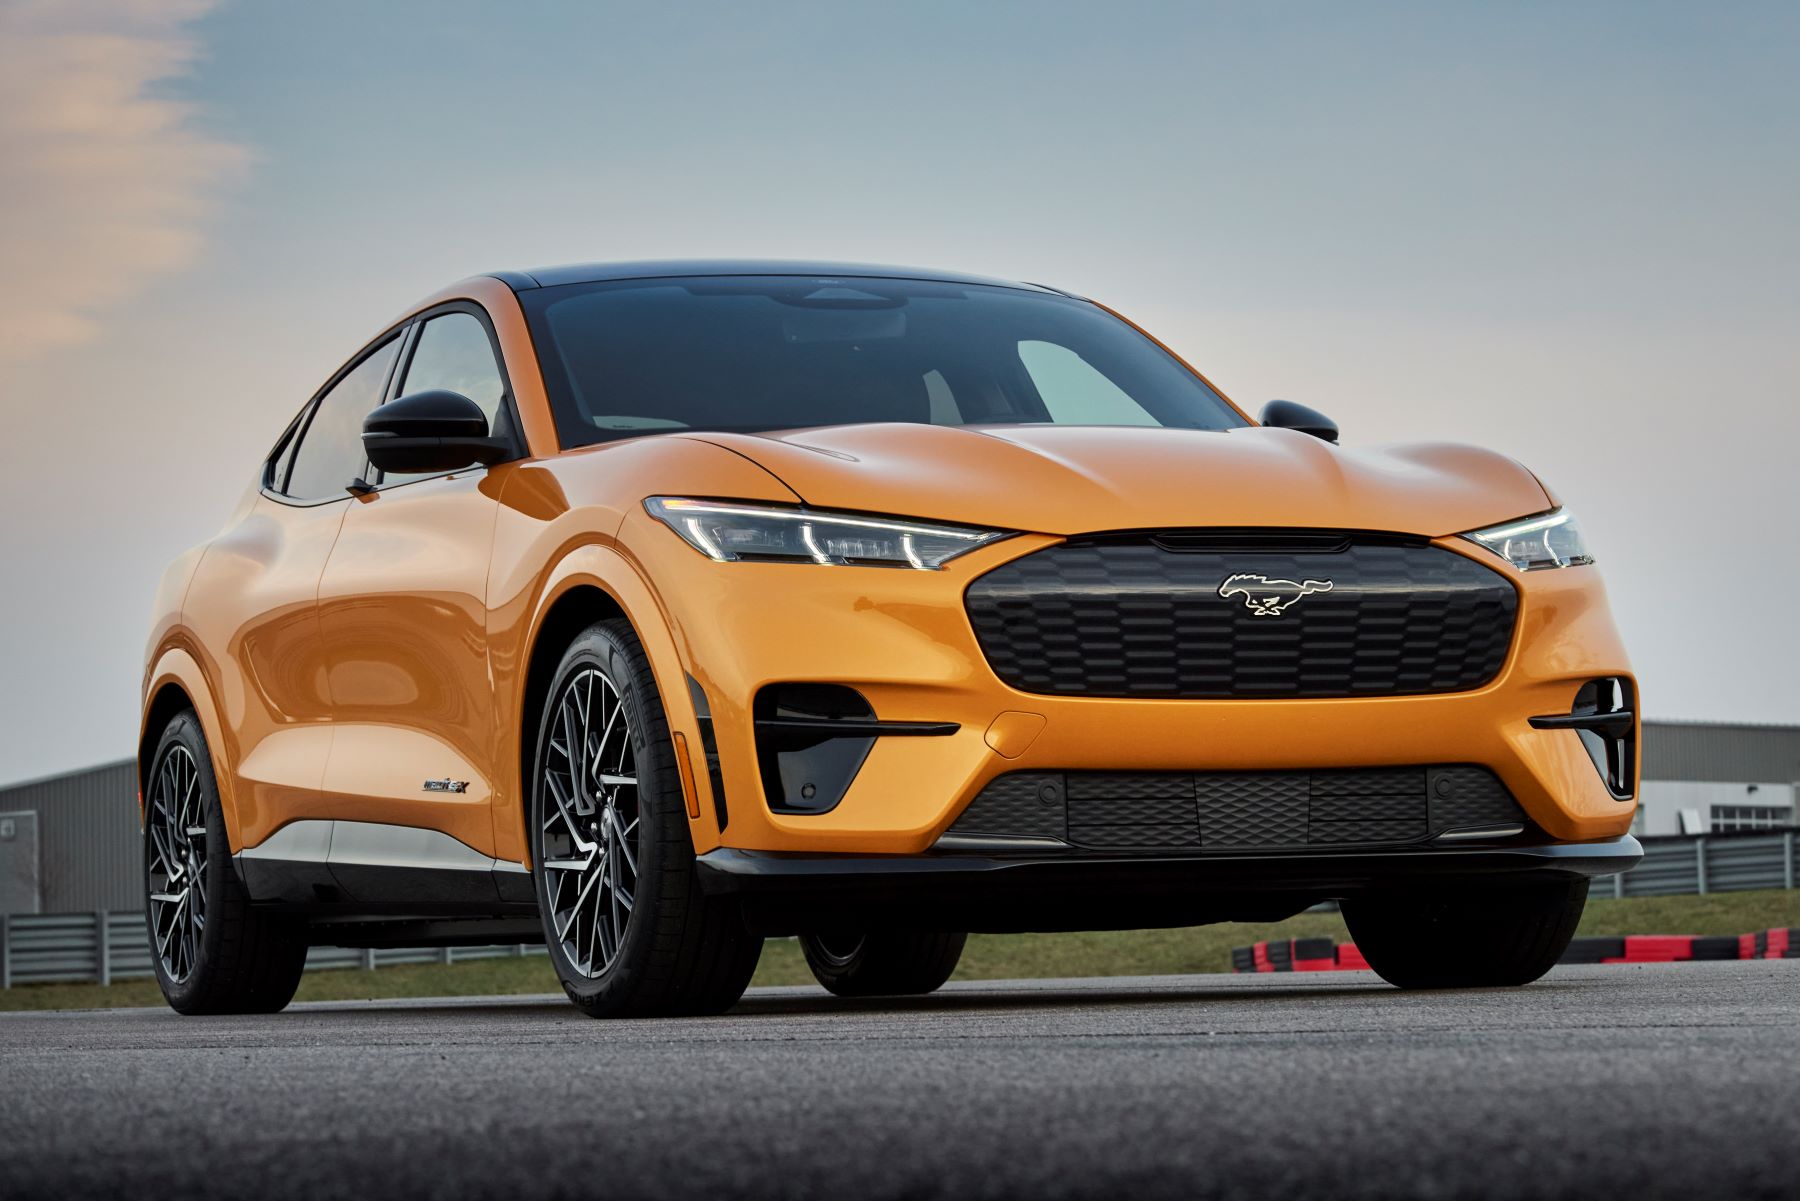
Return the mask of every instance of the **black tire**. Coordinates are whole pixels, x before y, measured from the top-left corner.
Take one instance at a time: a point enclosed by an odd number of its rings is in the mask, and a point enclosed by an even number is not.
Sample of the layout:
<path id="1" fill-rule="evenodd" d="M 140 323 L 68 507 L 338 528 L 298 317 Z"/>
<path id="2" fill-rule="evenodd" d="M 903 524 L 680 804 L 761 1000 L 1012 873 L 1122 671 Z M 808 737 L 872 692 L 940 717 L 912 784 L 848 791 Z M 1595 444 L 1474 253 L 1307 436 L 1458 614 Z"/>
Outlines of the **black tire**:
<path id="1" fill-rule="evenodd" d="M 1390 983 L 1405 989 L 1443 989 L 1520 986 L 1536 980 L 1554 966 L 1570 942 L 1580 920 L 1588 892 L 1588 880 L 1522 886 L 1473 888 L 1457 892 L 1426 895 L 1409 894 L 1349 899 L 1343 902 L 1343 915 L 1355 944 L 1371 968 Z"/>
<path id="2" fill-rule="evenodd" d="M 954 971 L 966 942 L 966 934 L 923 931 L 881 931 L 873 932 L 834 933 L 818 932 L 800 936 L 804 956 L 817 981 L 831 993 L 844 997 L 894 996 L 928 994 L 940 988 Z"/>
<path id="3" fill-rule="evenodd" d="M 571 1002 L 592 1017 L 634 1017 L 721 1013 L 736 1003 L 746 989 L 760 957 L 762 938 L 748 931 L 734 903 L 701 893 L 683 795 L 666 718 L 644 651 L 628 621 L 611 620 L 590 625 L 568 646 L 554 676 L 536 739 L 530 782 L 533 873 L 551 961 Z M 547 808 L 559 804 L 545 780 L 558 764 L 552 731 L 573 685 L 594 681 L 596 671 L 614 691 L 613 701 L 626 717 L 636 796 L 628 798 L 616 785 L 611 800 L 600 786 L 581 802 L 603 816 L 634 806 L 635 830 L 606 836 L 600 820 L 577 821 L 605 855 L 615 839 L 634 854 L 628 914 L 605 962 L 595 963 L 601 939 L 594 933 L 583 957 L 578 926 L 568 946 L 558 928 L 559 907 L 574 915 L 569 925 L 581 920 L 580 902 L 563 900 L 547 863 L 570 862 L 577 847 L 565 836 L 573 831 Z"/>
<path id="4" fill-rule="evenodd" d="M 185 1015 L 277 1012 L 291 1002 L 304 969 L 308 946 L 302 922 L 254 908 L 235 869 L 209 751 L 195 713 L 187 709 L 173 716 L 161 735 L 144 788 L 144 876 L 151 957 L 161 991 L 172 1008 Z M 180 862 L 182 878 L 170 881 L 170 862 Z M 192 910 L 195 920 L 182 925 L 182 909 Z M 187 894 L 177 903 L 167 898 Z M 198 860 L 198 871 L 187 870 Z"/>

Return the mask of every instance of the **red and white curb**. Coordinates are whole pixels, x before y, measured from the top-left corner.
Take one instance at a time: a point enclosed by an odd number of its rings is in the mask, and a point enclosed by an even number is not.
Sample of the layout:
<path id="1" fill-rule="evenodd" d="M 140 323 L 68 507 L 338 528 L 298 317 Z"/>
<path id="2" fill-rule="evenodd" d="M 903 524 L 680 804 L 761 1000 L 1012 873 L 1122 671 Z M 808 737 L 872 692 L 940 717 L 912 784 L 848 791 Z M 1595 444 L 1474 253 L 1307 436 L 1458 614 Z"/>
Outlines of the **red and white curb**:
<path id="1" fill-rule="evenodd" d="M 1776 928 L 1735 936 L 1654 935 L 1576 937 L 1558 962 L 1564 964 L 1643 963 L 1761 959 L 1800 959 L 1800 928 Z M 1367 970 L 1368 965 L 1353 943 L 1336 943 L 1330 938 L 1302 938 L 1260 942 L 1232 949 L 1233 973 L 1300 971 Z"/>

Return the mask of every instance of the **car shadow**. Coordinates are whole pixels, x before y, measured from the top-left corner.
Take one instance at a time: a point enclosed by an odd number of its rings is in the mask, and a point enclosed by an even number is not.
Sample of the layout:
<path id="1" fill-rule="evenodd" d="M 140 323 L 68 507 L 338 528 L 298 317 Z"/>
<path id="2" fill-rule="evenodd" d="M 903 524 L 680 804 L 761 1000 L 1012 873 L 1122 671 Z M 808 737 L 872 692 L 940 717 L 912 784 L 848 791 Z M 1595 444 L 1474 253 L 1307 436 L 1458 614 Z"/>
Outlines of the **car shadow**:
<path id="1" fill-rule="evenodd" d="M 1310 987 L 1208 983 L 1184 984 L 1123 979 L 1102 986 L 1088 981 L 1023 982 L 1019 981 L 969 982 L 924 996 L 843 998 L 806 985 L 754 991 L 718 1017 L 669 1019 L 684 1022 L 730 1019 L 867 1015 L 984 1013 L 997 1011 L 1256 1003 L 1295 999 L 1317 1001 L 1399 992 L 1376 978 L 1359 974 L 1359 978 L 1309 981 Z M 534 994 L 515 997 L 447 998 L 315 1001 L 294 1006 L 291 1011 L 320 1016 L 340 1014 L 363 1019 L 412 1019 L 433 1014 L 502 1017 L 581 1016 L 560 994 Z"/>
<path id="2" fill-rule="evenodd" d="M 1315 1000 L 1396 990 L 1377 979 L 1364 982 L 1333 981 L 1333 988 L 1138 985 L 1094 986 L 976 989 L 953 989 L 922 996 L 902 997 L 842 998 L 827 993 L 773 996 L 746 996 L 727 1016 L 827 1016 L 836 1014 L 953 1013 L 1028 1009 L 1041 1010 L 1124 1006 L 1147 1007 L 1301 999 Z"/>

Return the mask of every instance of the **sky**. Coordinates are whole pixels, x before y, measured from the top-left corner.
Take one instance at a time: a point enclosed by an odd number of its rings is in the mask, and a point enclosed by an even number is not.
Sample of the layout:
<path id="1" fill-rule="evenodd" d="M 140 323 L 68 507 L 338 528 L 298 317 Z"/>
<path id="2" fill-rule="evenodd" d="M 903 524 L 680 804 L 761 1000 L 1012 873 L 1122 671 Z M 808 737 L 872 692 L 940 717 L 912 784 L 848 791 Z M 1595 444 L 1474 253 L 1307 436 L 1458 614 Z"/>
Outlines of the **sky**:
<path id="1" fill-rule="evenodd" d="M 1597 555 L 1652 718 L 1800 722 L 1795 456 L 1800 400 L 1800 5 L 1781 3 L 990 3 L 642 5 L 515 0 L 511 4 L 134 0 L 0 0 L 0 559 L 8 586 L 0 590 L 0 783 L 130 755 L 151 599 L 164 564 L 216 532 L 289 417 L 344 358 L 413 300 L 474 272 L 563 262 L 673 257 L 796 257 L 919 264 L 1046 282 L 1104 300 L 1153 330 L 1249 410 L 1283 396 L 1329 412 L 1350 444 L 1448 440 L 1486 445 L 1527 462 L 1577 511 Z"/>

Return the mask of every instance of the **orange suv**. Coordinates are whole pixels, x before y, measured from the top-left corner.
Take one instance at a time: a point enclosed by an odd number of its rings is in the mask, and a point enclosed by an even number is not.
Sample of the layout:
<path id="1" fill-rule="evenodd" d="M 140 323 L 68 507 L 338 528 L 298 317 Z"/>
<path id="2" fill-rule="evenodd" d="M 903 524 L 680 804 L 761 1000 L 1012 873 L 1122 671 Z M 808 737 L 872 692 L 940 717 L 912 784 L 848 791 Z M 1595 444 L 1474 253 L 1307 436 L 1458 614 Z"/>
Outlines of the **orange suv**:
<path id="1" fill-rule="evenodd" d="M 1296 403 L 1272 401 L 1254 422 L 1172 353 L 1102 305 L 1047 287 L 943 273 L 830 264 L 722 262 L 579 266 L 471 278 L 410 309 L 340 367 L 283 431 L 223 530 L 165 573 L 148 648 L 140 752 L 146 886 L 154 959 L 165 996 L 182 1013 L 281 1009 L 293 995 L 309 944 L 376 947 L 543 941 L 570 999 L 591 1015 L 718 1012 L 742 995 L 767 935 L 797 935 L 821 984 L 842 995 L 929 992 L 948 978 L 968 932 L 1097 929 L 1279 919 L 1335 898 L 1370 965 L 1396 985 L 1434 987 L 1527 983 L 1554 963 L 1580 916 L 1590 877 L 1630 867 L 1638 755 L 1635 685 L 1579 528 L 1542 482 L 1509 458 L 1459 445 L 1343 449 L 1331 421 Z"/>

